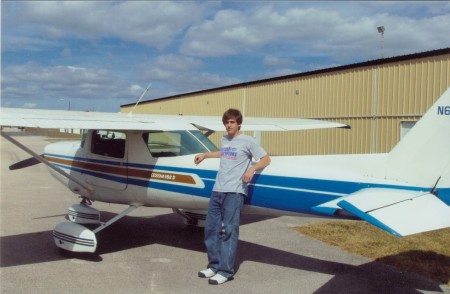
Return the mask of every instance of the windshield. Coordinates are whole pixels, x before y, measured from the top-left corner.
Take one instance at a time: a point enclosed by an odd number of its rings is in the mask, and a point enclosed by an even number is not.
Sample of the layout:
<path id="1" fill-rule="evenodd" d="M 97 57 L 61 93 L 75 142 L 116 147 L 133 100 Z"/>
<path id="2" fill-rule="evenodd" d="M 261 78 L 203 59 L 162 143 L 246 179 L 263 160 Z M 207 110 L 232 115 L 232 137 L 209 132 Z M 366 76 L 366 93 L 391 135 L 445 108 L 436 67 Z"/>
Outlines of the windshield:
<path id="1" fill-rule="evenodd" d="M 194 154 L 218 150 L 216 146 L 199 131 L 155 131 L 149 132 L 143 134 L 143 138 L 150 152 L 153 157 L 169 157 Z"/>

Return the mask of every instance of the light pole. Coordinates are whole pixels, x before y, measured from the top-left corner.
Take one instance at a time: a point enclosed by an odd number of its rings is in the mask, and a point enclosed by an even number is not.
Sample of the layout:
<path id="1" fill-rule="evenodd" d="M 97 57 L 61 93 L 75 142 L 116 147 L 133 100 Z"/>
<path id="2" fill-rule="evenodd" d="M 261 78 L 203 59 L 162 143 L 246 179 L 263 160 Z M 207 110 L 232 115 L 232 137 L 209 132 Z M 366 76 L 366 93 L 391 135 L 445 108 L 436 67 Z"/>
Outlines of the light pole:
<path id="1" fill-rule="evenodd" d="M 71 109 L 71 100 L 69 99 L 67 99 L 68 101 L 68 111 L 72 110 Z M 62 98 L 59 100 L 62 101 L 67 100 L 63 98 Z"/>
<path id="2" fill-rule="evenodd" d="M 378 27 L 377 28 L 379 34 L 380 32 L 381 36 L 381 58 L 384 58 L 384 54 L 383 49 L 385 48 L 383 48 L 385 27 L 384 26 L 380 26 Z"/>

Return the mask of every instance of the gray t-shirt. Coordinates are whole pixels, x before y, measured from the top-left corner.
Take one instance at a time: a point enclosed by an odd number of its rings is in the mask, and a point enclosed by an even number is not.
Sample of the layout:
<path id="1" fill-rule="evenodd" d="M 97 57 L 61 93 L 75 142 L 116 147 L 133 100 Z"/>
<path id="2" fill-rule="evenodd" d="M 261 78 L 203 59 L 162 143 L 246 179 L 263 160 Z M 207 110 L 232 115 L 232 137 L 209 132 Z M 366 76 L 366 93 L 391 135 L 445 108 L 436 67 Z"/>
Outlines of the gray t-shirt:
<path id="1" fill-rule="evenodd" d="M 242 182 L 242 177 L 249 167 L 252 161 L 252 157 L 258 160 L 268 154 L 265 150 L 257 144 L 255 140 L 251 137 L 240 133 L 237 137 L 230 139 L 227 135 L 222 137 L 221 142 L 221 155 L 220 166 L 213 189 L 213 191 L 220 192 L 232 192 L 241 193 L 247 195 L 247 184 Z"/>

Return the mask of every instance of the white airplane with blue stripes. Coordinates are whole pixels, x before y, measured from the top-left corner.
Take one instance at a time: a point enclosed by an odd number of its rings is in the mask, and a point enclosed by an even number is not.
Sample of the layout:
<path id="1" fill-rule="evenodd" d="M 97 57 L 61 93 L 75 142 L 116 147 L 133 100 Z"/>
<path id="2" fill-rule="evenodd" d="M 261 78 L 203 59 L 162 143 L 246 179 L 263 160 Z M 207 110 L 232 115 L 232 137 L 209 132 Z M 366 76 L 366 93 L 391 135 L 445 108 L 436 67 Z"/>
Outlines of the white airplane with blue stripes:
<path id="1" fill-rule="evenodd" d="M 218 149 L 207 137 L 211 132 L 224 130 L 220 117 L 149 115 L 1 108 L 1 126 L 45 128 L 76 128 L 85 130 L 80 141 L 57 142 L 47 145 L 41 156 L 3 131 L 2 136 L 34 156 L 10 166 L 10 169 L 18 169 L 42 162 L 48 166 L 50 173 L 81 198 L 81 202 L 69 207 L 68 220 L 57 224 L 53 233 L 56 247 L 75 252 L 95 252 L 97 247 L 96 234 L 137 208 L 146 207 L 170 207 L 190 224 L 202 224 L 220 161 L 212 158 L 195 166 L 194 159 L 196 154 Z M 450 227 L 450 87 L 442 95 L 391 152 L 384 154 L 325 155 L 309 156 L 271 156 L 271 164 L 253 177 L 242 213 L 280 216 L 285 215 L 361 219 L 397 236 L 403 236 Z M 347 127 L 339 123 L 305 119 L 243 118 L 242 131 L 282 131 Z M 100 213 L 92 204 L 96 201 L 126 205 L 123 211 L 107 221 L 101 221 Z"/>

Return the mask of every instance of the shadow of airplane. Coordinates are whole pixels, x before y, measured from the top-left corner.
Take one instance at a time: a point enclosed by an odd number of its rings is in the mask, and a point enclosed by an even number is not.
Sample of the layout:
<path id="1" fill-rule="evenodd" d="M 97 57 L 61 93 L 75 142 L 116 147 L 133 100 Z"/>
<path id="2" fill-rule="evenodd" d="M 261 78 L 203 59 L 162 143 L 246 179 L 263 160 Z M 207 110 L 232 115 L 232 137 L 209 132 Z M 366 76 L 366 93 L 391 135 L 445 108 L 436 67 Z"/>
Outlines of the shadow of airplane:
<path id="1" fill-rule="evenodd" d="M 126 216 L 106 229 L 100 232 L 96 235 L 98 243 L 96 254 L 84 254 L 67 252 L 62 249 L 59 255 L 58 250 L 54 243 L 52 231 L 46 231 L 0 237 L 0 267 L 7 267 L 61 260 L 68 258 L 79 258 L 88 260 L 97 261 L 99 256 L 106 254 L 154 244 L 160 244 L 192 250 L 201 252 L 205 250 L 203 243 L 203 229 L 197 227 L 184 225 L 180 217 L 173 213 L 144 217 Z M 274 217 L 253 215 L 246 215 L 242 217 L 241 225 L 252 223 L 269 219 Z M 103 220 L 112 219 L 116 214 L 102 210 L 101 215 Z M 39 219 L 59 216 L 53 214 L 52 216 L 40 217 L 34 219 Z"/>
<path id="2" fill-rule="evenodd" d="M 441 291 L 438 283 L 418 275 L 402 272 L 393 267 L 385 265 L 376 261 L 357 266 L 309 257 L 245 241 L 239 241 L 239 248 L 237 256 L 237 271 L 243 262 L 250 261 L 306 271 L 328 274 L 334 277 L 314 293 L 422 293 L 415 289 L 422 289 L 428 291 Z M 157 244 L 200 252 L 205 252 L 202 229 L 183 225 L 178 217 L 174 213 L 148 217 L 138 217 L 128 216 L 113 225 L 108 229 L 100 232 L 97 237 L 98 241 L 97 255 L 91 255 L 87 258 L 80 258 L 95 261 L 102 261 L 101 256 L 107 254 L 144 246 Z M 1 237 L 0 241 L 1 251 L 0 267 L 7 267 L 63 260 L 69 258 L 77 258 L 77 254 L 58 254 L 58 250 L 53 243 L 52 230 L 40 232 Z M 242 215 L 242 224 L 257 222 L 271 218 L 252 215 Z M 109 219 L 115 215 L 108 212 L 102 212 L 102 217 Z"/>
<path id="3" fill-rule="evenodd" d="M 385 256 L 376 260 L 386 264 L 390 264 L 400 269 L 406 270 L 406 271 L 418 273 L 425 276 L 432 271 L 436 280 L 446 285 L 450 280 L 450 256 L 448 256 L 431 251 L 425 250 L 410 250 L 395 255 Z M 414 259 L 414 263 L 408 262 Z"/>

